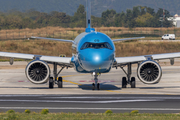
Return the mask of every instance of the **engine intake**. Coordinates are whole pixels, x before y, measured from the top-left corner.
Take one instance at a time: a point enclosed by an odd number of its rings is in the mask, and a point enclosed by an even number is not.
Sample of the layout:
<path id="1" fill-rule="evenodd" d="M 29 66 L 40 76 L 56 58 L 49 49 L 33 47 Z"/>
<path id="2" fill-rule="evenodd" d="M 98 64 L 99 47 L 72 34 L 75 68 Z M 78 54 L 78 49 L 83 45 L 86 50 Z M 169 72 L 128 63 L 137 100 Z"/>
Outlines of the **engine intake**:
<path id="1" fill-rule="evenodd" d="M 155 84 L 159 82 L 161 78 L 162 74 L 162 70 L 160 66 L 157 62 L 149 60 L 142 62 L 139 66 L 137 71 L 138 77 L 140 80 L 141 81 L 146 84 Z"/>
<path id="2" fill-rule="evenodd" d="M 27 66 L 25 70 L 26 77 L 27 77 L 29 81 L 35 84 L 42 84 L 47 82 L 50 74 L 50 70 L 48 64 L 43 61 L 37 60 L 33 60 L 35 61 L 30 62 Z"/>

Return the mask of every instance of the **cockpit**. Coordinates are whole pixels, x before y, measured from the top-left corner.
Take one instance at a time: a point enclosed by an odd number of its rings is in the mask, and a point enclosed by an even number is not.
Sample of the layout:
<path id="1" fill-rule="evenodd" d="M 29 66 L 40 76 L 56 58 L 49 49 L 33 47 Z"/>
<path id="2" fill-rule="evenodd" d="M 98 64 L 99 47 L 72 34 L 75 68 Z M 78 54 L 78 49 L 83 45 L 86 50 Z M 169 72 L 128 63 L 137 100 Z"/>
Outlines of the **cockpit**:
<path id="1" fill-rule="evenodd" d="M 102 43 L 93 43 L 87 42 L 83 44 L 81 48 L 81 50 L 88 49 L 86 48 L 100 49 L 106 48 L 112 50 L 113 49 L 110 44 L 106 42 Z"/>

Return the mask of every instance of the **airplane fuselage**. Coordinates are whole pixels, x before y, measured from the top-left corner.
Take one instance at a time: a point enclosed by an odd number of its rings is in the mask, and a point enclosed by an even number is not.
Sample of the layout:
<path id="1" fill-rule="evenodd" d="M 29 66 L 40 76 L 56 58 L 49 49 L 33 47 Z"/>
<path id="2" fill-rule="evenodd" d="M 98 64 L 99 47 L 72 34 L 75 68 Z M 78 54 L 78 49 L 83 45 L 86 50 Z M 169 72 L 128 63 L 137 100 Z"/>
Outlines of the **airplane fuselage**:
<path id="1" fill-rule="evenodd" d="M 110 38 L 106 35 L 102 33 L 98 32 L 88 32 L 90 33 L 85 32 L 76 37 L 75 41 L 74 39 L 74 44 L 72 45 L 73 53 L 72 62 L 74 63 L 75 69 L 77 72 L 84 73 L 90 73 L 94 72 L 99 73 L 105 73 L 110 71 L 112 66 L 114 62 L 115 56 L 115 48 L 114 44 Z"/>

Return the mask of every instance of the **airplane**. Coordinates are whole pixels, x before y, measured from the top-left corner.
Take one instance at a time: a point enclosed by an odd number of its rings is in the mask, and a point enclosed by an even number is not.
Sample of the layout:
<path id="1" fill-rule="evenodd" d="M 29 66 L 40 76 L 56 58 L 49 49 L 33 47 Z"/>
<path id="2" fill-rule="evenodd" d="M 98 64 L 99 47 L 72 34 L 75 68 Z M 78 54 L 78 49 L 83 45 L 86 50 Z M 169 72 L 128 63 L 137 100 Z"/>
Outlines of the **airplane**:
<path id="1" fill-rule="evenodd" d="M 92 84 L 92 89 L 95 90 L 95 89 L 100 90 L 100 85 L 98 82 L 98 76 L 101 74 L 110 72 L 112 68 L 116 68 L 120 67 L 125 73 L 126 77 L 122 77 L 122 88 L 127 88 L 128 83 L 132 88 L 136 88 L 136 82 L 135 77 L 131 77 L 132 71 L 132 65 L 137 64 L 138 66 L 137 71 L 137 75 L 140 81 L 146 84 L 157 84 L 161 79 L 162 74 L 162 70 L 160 66 L 157 61 L 164 59 L 170 59 L 172 65 L 174 62 L 174 58 L 180 58 L 180 53 L 170 53 L 158 54 L 138 56 L 124 57 L 115 57 L 115 52 L 122 52 L 120 51 L 116 51 L 115 47 L 114 42 L 124 41 L 145 38 L 143 37 L 127 38 L 121 39 L 117 39 L 113 40 L 105 34 L 100 32 L 96 32 L 94 28 L 91 28 L 91 0 L 87 0 L 87 27 L 84 32 L 80 34 L 73 40 L 55 39 L 53 38 L 35 37 L 32 36 L 31 38 L 38 39 L 52 40 L 56 41 L 73 43 L 72 44 L 73 53 L 72 57 L 45 56 L 43 55 L 24 54 L 20 53 L 0 52 L 1 57 L 10 57 L 10 64 L 14 64 L 13 63 L 14 58 L 17 58 L 31 60 L 25 69 L 26 76 L 29 81 L 35 84 L 43 84 L 49 82 L 49 88 L 54 88 L 54 84 L 58 84 L 58 88 L 63 88 L 63 81 L 61 76 L 60 78 L 60 74 L 64 68 L 74 68 L 76 72 L 83 73 L 89 73 L 93 75 L 95 83 Z M 53 64 L 53 77 L 51 76 L 49 64 Z M 58 72 L 57 70 L 57 66 L 60 66 L 61 68 Z M 123 68 L 127 66 L 127 71 Z"/>

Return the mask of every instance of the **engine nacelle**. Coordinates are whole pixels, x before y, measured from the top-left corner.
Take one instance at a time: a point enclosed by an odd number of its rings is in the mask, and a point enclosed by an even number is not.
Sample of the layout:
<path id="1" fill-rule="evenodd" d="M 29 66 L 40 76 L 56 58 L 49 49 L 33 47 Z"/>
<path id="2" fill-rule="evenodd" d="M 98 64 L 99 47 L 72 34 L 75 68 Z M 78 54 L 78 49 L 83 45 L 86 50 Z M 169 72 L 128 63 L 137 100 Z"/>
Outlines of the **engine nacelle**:
<path id="1" fill-rule="evenodd" d="M 50 74 L 50 70 L 48 64 L 43 61 L 37 60 L 33 60 L 35 61 L 31 61 L 27 66 L 25 70 L 26 77 L 27 77 L 29 81 L 35 84 L 42 84 L 48 82 L 48 79 Z"/>
<path id="2" fill-rule="evenodd" d="M 137 72 L 138 77 L 140 80 L 141 81 L 146 84 L 155 84 L 159 82 L 161 78 L 162 74 L 162 70 L 160 66 L 157 62 L 150 60 L 149 60 L 142 62 L 139 66 Z"/>

